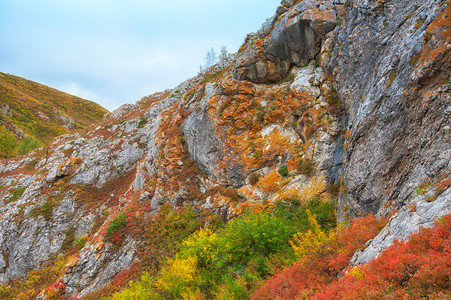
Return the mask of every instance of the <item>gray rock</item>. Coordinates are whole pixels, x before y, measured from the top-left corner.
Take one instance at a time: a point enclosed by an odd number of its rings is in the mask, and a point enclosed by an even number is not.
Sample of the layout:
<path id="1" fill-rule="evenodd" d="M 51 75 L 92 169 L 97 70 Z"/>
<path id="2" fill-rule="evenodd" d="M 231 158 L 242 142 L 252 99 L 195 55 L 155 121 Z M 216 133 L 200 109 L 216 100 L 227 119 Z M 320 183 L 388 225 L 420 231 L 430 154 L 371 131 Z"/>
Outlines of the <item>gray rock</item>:
<path id="1" fill-rule="evenodd" d="M 110 247 L 100 247 L 97 245 L 92 245 L 88 246 L 81 252 L 75 265 L 69 267 L 62 280 L 66 285 L 66 295 L 72 295 L 78 292 L 79 297 L 84 296 L 106 285 L 121 271 L 130 267 L 136 255 L 136 243 L 131 240 L 127 240 L 124 247 L 115 253 Z"/>
<path id="2" fill-rule="evenodd" d="M 192 112 L 185 121 L 182 128 L 183 134 L 185 138 L 191 158 L 199 165 L 199 167 L 212 177 L 216 177 L 216 170 L 218 158 L 218 141 L 215 132 L 215 126 L 208 114 L 208 108 L 207 104 L 208 100 L 214 93 L 214 89 L 210 84 L 206 88 L 206 94 L 200 102 L 199 108 Z"/>
<path id="3" fill-rule="evenodd" d="M 273 28 L 267 24 L 255 35 L 251 36 L 247 39 L 248 44 L 262 44 L 263 50 L 249 45 L 237 59 L 236 68 L 234 72 L 234 77 L 239 80 L 247 80 L 258 83 L 275 82 L 279 81 L 285 78 L 289 73 L 291 66 L 302 66 L 312 60 L 316 59 L 321 49 L 321 44 L 326 34 L 334 29 L 337 23 L 336 13 L 332 4 L 330 1 L 323 1 L 323 8 L 325 11 L 316 8 L 316 2 L 311 0 L 307 0 L 301 2 L 288 10 L 285 8 L 279 9 L 276 15 L 280 20 L 276 22 L 275 18 L 271 19 L 271 25 L 274 24 Z M 288 6 L 290 2 L 286 2 L 283 6 Z"/>
<path id="4" fill-rule="evenodd" d="M 346 6 L 346 16 L 340 26 L 334 30 L 331 56 L 325 66 L 329 75 L 334 76 L 334 85 L 349 121 L 347 128 L 350 132 L 347 151 L 344 155 L 343 167 L 344 171 L 343 177 L 347 192 L 340 195 L 338 210 L 340 219 L 372 213 L 387 215 L 391 209 L 403 207 L 417 186 L 427 177 L 433 179 L 444 173 L 451 174 L 450 152 L 451 138 L 448 130 L 451 120 L 449 111 L 450 103 L 449 93 L 451 84 L 437 85 L 432 78 L 445 77 L 450 62 L 439 57 L 435 63 L 416 66 L 412 62 L 415 55 L 424 48 L 424 34 L 427 26 L 446 6 L 443 1 L 435 0 L 398 0 L 388 2 L 381 6 L 379 1 L 352 1 L 351 5 Z M 418 19 L 424 20 L 425 24 L 416 30 L 415 25 Z M 423 81 L 414 76 L 419 73 L 423 74 Z M 345 215 L 344 207 L 350 207 Z M 443 67 L 431 67 L 435 65 Z"/>
<path id="5" fill-rule="evenodd" d="M 274 62 L 281 60 L 300 66 L 315 58 L 320 49 L 321 42 L 320 37 L 313 29 L 307 20 L 301 19 L 300 15 L 294 15 L 287 13 L 283 19 L 276 25 L 269 39 L 268 45 L 265 50 L 265 53 L 268 59 Z"/>
<path id="6" fill-rule="evenodd" d="M 353 266 L 366 263 L 371 260 L 376 258 L 385 250 L 393 244 L 394 240 L 408 240 L 409 236 L 417 232 L 422 227 L 428 228 L 433 227 L 435 221 L 440 217 L 451 213 L 451 188 L 444 192 L 434 201 L 429 203 L 424 200 L 429 194 L 416 197 L 409 205 L 404 207 L 393 216 L 390 221 L 385 227 L 367 246 L 364 250 L 360 250 L 355 253 L 350 262 Z"/>

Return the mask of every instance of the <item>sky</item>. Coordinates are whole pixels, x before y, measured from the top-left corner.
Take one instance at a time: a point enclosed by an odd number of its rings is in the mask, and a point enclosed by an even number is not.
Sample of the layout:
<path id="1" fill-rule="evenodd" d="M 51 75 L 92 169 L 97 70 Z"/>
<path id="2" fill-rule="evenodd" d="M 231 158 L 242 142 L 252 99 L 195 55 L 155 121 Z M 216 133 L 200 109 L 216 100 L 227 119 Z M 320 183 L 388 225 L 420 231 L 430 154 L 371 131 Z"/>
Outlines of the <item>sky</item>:
<path id="1" fill-rule="evenodd" d="M 207 52 L 213 47 L 218 54 L 223 45 L 230 53 L 236 52 L 248 33 L 257 31 L 265 21 L 275 13 L 280 0 L 173 0 L 169 1 L 141 0 L 0 0 L 0 72 L 7 73 L 26 78 L 98 103 L 110 111 L 125 103 L 134 103 L 144 96 L 173 87 L 198 73 Z"/>

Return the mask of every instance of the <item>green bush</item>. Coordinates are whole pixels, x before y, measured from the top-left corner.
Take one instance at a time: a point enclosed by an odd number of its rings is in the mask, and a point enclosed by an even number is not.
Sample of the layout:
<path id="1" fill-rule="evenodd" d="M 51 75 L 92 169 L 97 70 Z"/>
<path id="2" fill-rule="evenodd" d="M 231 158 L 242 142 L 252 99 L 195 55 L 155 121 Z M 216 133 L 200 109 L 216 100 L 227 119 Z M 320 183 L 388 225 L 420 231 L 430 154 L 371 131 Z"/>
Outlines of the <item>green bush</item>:
<path id="1" fill-rule="evenodd" d="M 315 170 L 313 161 L 309 159 L 300 159 L 300 160 L 297 167 L 299 172 L 304 175 L 309 176 L 313 175 L 313 173 Z"/>
<path id="2" fill-rule="evenodd" d="M 294 233 L 291 227 L 291 220 L 281 218 L 273 217 L 268 213 L 247 213 L 236 219 L 232 220 L 222 233 L 221 238 L 219 242 L 220 246 L 220 251 L 224 254 L 221 256 L 230 262 L 242 264 L 247 264 L 254 256 L 259 255 L 268 257 L 271 253 L 281 251 L 288 245 L 287 243 Z"/>
<path id="3" fill-rule="evenodd" d="M 281 175 L 283 177 L 288 177 L 290 175 L 288 170 L 287 165 L 284 165 L 280 167 L 279 166 L 278 171 L 279 175 Z"/>
<path id="4" fill-rule="evenodd" d="M 313 199 L 303 205 L 296 199 L 292 199 L 291 203 L 282 202 L 282 201 L 277 202 L 273 213 L 280 218 L 292 220 L 295 225 L 297 231 L 304 231 L 310 229 L 310 225 L 306 211 L 309 210 L 316 215 L 316 219 L 318 223 L 323 229 L 327 230 L 337 227 L 335 211 L 335 204 L 332 202 Z"/>
<path id="5" fill-rule="evenodd" d="M 126 227 L 127 218 L 125 214 L 123 213 L 120 214 L 112 220 L 107 229 L 107 236 L 112 236 L 113 234 Z"/>
<path id="6" fill-rule="evenodd" d="M 249 182 L 251 185 L 255 185 L 258 181 L 259 179 L 259 175 L 257 173 L 253 173 L 249 178 Z"/>

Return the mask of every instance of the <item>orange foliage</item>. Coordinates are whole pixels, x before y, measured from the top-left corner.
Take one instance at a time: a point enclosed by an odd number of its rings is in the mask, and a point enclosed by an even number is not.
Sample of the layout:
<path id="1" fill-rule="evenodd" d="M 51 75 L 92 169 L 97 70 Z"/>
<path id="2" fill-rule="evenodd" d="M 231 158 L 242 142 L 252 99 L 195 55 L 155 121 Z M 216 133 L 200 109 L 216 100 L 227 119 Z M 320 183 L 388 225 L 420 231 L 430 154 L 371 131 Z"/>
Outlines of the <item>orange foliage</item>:
<path id="1" fill-rule="evenodd" d="M 347 267 L 350 259 L 356 250 L 360 248 L 366 241 L 374 237 L 383 227 L 386 223 L 385 219 L 378 220 L 372 215 L 355 220 L 348 227 L 344 227 L 339 233 L 335 243 L 330 244 L 327 252 L 313 250 L 309 253 L 305 254 L 302 260 L 287 268 L 267 281 L 265 284 L 256 291 L 252 299 L 296 299 L 309 297 L 317 293 L 331 282 L 337 279 L 337 275 Z"/>
<path id="2" fill-rule="evenodd" d="M 442 221 L 436 223 L 434 228 L 422 228 L 419 233 L 411 236 L 410 240 L 405 243 L 397 241 L 376 259 L 361 267 L 354 268 L 342 278 L 328 285 L 320 294 L 316 295 L 315 299 L 379 299 L 388 294 L 401 299 L 448 299 L 451 292 L 451 215 L 447 215 Z"/>
<path id="3" fill-rule="evenodd" d="M 268 192 L 274 193 L 278 190 L 280 186 L 279 182 L 282 178 L 278 173 L 275 169 L 262 178 L 257 182 L 257 186 L 263 190 L 263 191 Z"/>

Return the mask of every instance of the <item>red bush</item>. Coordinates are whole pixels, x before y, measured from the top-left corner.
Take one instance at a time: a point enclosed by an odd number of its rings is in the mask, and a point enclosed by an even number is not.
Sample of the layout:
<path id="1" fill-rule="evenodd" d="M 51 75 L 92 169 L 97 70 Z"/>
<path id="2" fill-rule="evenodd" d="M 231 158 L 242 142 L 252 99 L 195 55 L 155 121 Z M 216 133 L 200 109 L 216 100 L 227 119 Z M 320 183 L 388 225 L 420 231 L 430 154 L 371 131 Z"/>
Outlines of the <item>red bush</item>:
<path id="1" fill-rule="evenodd" d="M 315 299 L 349 299 L 382 298 L 390 295 L 397 298 L 418 299 L 422 298 L 435 299 L 447 299 L 451 291 L 450 283 L 451 273 L 451 215 L 447 215 L 442 221 L 436 223 L 434 228 L 423 228 L 416 234 L 411 236 L 408 242 L 396 242 L 376 259 L 361 267 L 356 268 L 339 280 L 332 283 L 325 288 L 322 293 L 316 295 Z"/>
<path id="2" fill-rule="evenodd" d="M 372 215 L 355 220 L 350 226 L 343 228 L 338 237 L 336 242 L 333 246 L 333 251 L 324 253 L 310 253 L 292 266 L 287 268 L 267 281 L 264 285 L 257 290 L 252 299 L 293 299 L 311 297 L 336 279 L 340 272 L 346 268 L 354 252 L 368 240 L 374 237 L 383 227 L 386 223 L 386 220 L 378 220 Z"/>

